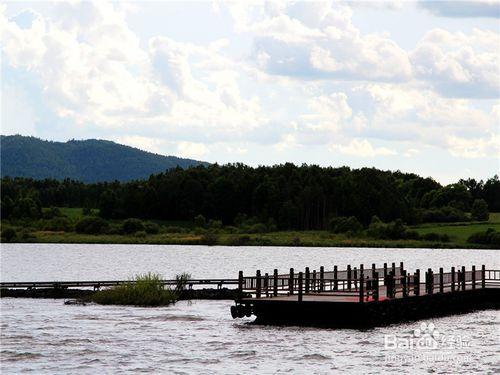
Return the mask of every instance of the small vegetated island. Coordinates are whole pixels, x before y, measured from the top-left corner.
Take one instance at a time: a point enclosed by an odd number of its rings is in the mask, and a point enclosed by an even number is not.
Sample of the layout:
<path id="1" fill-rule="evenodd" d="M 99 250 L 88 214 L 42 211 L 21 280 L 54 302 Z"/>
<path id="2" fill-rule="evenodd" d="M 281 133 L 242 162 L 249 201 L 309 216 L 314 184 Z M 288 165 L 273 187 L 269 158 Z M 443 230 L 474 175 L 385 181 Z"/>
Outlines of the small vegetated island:
<path id="1" fill-rule="evenodd" d="M 432 179 L 409 173 L 385 171 L 372 168 L 323 168 L 313 165 L 297 166 L 290 164 L 254 168 L 240 164 L 214 165 L 171 169 L 143 180 L 88 183 L 67 179 L 66 180 L 2 177 L 1 209 L 3 242 L 102 243 L 198 244 L 215 245 L 340 246 L 403 247 L 500 248 L 500 182 L 497 175 L 483 182 L 470 179 L 444 186 Z"/>

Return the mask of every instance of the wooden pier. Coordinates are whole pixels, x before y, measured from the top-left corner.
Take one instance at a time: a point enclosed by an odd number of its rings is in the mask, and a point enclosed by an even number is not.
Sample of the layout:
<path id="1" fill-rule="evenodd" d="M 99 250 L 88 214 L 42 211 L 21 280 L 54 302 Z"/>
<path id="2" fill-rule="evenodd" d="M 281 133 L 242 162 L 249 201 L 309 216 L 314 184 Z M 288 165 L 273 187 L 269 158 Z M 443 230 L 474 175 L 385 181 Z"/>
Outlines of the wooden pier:
<path id="1" fill-rule="evenodd" d="M 96 290 L 103 288 L 116 286 L 127 283 L 135 283 L 134 280 L 110 280 L 106 281 L 46 281 L 24 282 L 0 282 L 0 289 L 37 289 L 46 288 L 57 289 L 80 288 L 92 288 Z M 195 286 L 215 285 L 219 290 L 224 286 L 231 285 L 235 286 L 240 284 L 238 279 L 190 279 L 185 282 L 185 284 L 190 290 Z M 179 280 L 171 279 L 169 280 L 161 280 L 162 284 L 166 286 L 176 286 Z"/>
<path id="2" fill-rule="evenodd" d="M 333 270 L 327 271 L 322 266 L 317 272 L 306 267 L 304 271 L 296 272 L 292 267 L 287 274 L 281 274 L 275 269 L 272 275 L 262 273 L 258 270 L 255 276 L 246 276 L 240 271 L 238 279 L 238 290 L 241 296 L 231 308 L 233 318 L 256 315 L 256 323 L 340 326 L 351 326 L 355 327 L 383 325 L 401 321 L 418 319 L 464 312 L 476 309 L 500 308 L 500 270 L 489 270 L 484 266 L 467 270 L 463 267 L 452 267 L 446 273 L 442 267 L 436 273 L 431 269 L 422 272 L 417 269 L 414 273 L 407 272 L 402 262 L 398 266 L 394 263 L 378 268 L 374 263 L 368 269 L 361 265 L 340 270 L 334 265 Z M 251 293 L 252 297 L 243 297 L 245 293 Z"/>

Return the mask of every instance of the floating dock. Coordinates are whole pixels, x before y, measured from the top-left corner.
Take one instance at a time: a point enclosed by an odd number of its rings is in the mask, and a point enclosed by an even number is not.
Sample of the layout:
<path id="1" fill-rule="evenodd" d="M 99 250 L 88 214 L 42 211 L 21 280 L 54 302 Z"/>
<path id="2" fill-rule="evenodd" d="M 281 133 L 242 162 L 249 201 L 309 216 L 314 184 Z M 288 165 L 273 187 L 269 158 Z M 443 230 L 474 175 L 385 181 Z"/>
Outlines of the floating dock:
<path id="1" fill-rule="evenodd" d="M 489 270 L 484 265 L 478 270 L 474 265 L 469 271 L 462 267 L 453 267 L 446 273 L 442 267 L 436 273 L 430 268 L 422 274 L 418 269 L 413 273 L 407 272 L 402 263 L 388 266 L 386 262 L 382 268 L 377 268 L 375 264 L 366 270 L 363 265 L 340 270 L 335 266 L 330 272 L 321 267 L 318 271 L 305 268 L 305 272 L 296 272 L 292 267 L 288 274 L 279 274 L 276 268 L 271 276 L 257 271 L 255 276 L 244 276 L 240 270 L 238 280 L 238 297 L 231 309 L 232 318 L 256 316 L 256 323 L 266 324 L 311 325 L 338 327 L 368 327 L 466 312 L 473 310 L 492 308 L 497 310 L 500 306 L 500 270 Z M 252 297 L 243 297 L 249 293 Z"/>

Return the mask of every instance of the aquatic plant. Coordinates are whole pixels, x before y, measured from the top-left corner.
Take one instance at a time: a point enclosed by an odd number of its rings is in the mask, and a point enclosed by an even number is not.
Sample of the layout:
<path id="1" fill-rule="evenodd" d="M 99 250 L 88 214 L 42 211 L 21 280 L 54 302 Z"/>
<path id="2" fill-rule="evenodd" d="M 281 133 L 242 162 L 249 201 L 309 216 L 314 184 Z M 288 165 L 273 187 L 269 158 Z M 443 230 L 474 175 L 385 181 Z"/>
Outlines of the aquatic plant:
<path id="1" fill-rule="evenodd" d="M 92 301 L 99 304 L 110 305 L 123 305 L 146 306 L 165 306 L 176 301 L 179 297 L 179 293 L 183 288 L 186 282 L 189 278 L 189 274 L 181 274 L 176 277 L 177 284 L 174 290 L 165 286 L 162 282 L 162 277 L 158 274 L 149 272 L 149 273 L 136 275 L 135 280 L 114 287 L 97 292 L 90 297 Z"/>

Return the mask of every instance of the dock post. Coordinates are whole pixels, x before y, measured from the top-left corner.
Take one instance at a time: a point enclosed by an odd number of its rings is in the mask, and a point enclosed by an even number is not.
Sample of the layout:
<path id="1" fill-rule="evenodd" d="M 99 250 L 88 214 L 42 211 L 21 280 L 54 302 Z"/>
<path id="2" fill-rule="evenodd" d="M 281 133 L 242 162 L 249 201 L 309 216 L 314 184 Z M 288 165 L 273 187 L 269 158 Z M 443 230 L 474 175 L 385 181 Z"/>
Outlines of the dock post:
<path id="1" fill-rule="evenodd" d="M 273 295 L 276 296 L 278 295 L 278 270 L 276 269 L 274 269 L 273 274 Z"/>
<path id="2" fill-rule="evenodd" d="M 334 285 L 334 290 L 338 290 L 338 268 L 336 264 L 334 267 L 333 273 Z"/>
<path id="3" fill-rule="evenodd" d="M 354 267 L 353 272 L 354 289 L 357 290 L 358 288 L 358 272 L 357 267 Z"/>
<path id="4" fill-rule="evenodd" d="M 472 265 L 472 281 L 471 279 L 472 284 L 472 288 L 473 290 L 476 289 L 476 269 L 475 265 Z"/>
<path id="5" fill-rule="evenodd" d="M 420 294 L 420 269 L 417 269 L 414 274 L 414 294 L 415 296 L 419 296 Z"/>
<path id="6" fill-rule="evenodd" d="M 486 274 L 485 265 L 482 265 L 481 272 L 482 274 L 481 279 L 482 277 L 481 286 L 483 288 L 485 288 Z"/>
<path id="7" fill-rule="evenodd" d="M 400 262 L 400 273 L 402 276 L 404 268 L 404 263 L 402 262 Z"/>
<path id="8" fill-rule="evenodd" d="M 374 263 L 372 263 L 372 266 L 371 277 L 374 278 L 374 275 L 376 271 L 376 264 Z"/>
<path id="9" fill-rule="evenodd" d="M 324 266 L 320 266 L 320 272 L 319 277 L 320 275 L 319 291 L 322 292 L 324 291 Z"/>
<path id="10" fill-rule="evenodd" d="M 380 300 L 379 299 L 379 276 L 378 272 L 374 272 L 373 277 L 373 299 L 376 301 Z"/>
<path id="11" fill-rule="evenodd" d="M 261 296 L 261 271 L 259 270 L 257 270 L 256 275 L 256 298 L 260 298 Z"/>
<path id="12" fill-rule="evenodd" d="M 462 277 L 462 290 L 465 291 L 466 289 L 466 271 L 465 266 L 462 266 L 462 271 L 461 269 Z"/>
<path id="13" fill-rule="evenodd" d="M 298 301 L 301 302 L 302 302 L 303 296 L 302 288 L 303 286 L 303 273 L 301 272 L 299 272 L 298 279 Z"/>
<path id="14" fill-rule="evenodd" d="M 428 294 L 433 294 L 434 288 L 434 277 L 433 272 L 431 268 L 428 269 L 429 279 L 429 290 Z"/>
<path id="15" fill-rule="evenodd" d="M 383 266 L 383 271 L 384 281 L 386 278 L 388 273 L 387 268 L 387 263 L 384 263 Z"/>
<path id="16" fill-rule="evenodd" d="M 451 291 L 454 292 L 455 290 L 455 267 L 451 267 Z"/>
<path id="17" fill-rule="evenodd" d="M 309 267 L 306 267 L 305 270 L 305 285 L 304 283 L 305 289 L 305 294 L 308 294 L 310 289 L 310 271 Z"/>
<path id="18" fill-rule="evenodd" d="M 444 271 L 442 267 L 439 270 L 439 292 L 442 293 L 444 292 Z"/>
<path id="19" fill-rule="evenodd" d="M 316 284 L 317 274 L 316 270 L 313 270 L 312 277 L 312 289 L 315 293 L 316 292 L 317 286 Z"/>
<path id="20" fill-rule="evenodd" d="M 243 294 L 243 286 L 244 280 L 243 275 L 243 271 L 239 271 L 238 276 L 238 300 L 239 302 L 242 298 Z"/>
<path id="21" fill-rule="evenodd" d="M 289 294 L 292 295 L 294 294 L 294 269 L 292 268 L 290 268 L 289 279 Z"/>
<path id="22" fill-rule="evenodd" d="M 396 266 L 395 262 L 392 262 L 391 268 L 393 273 L 393 276 L 396 276 Z"/>
<path id="23" fill-rule="evenodd" d="M 360 270 L 359 285 L 359 302 L 363 303 L 364 301 L 364 274 L 362 269 Z"/>
<path id="24" fill-rule="evenodd" d="M 347 267 L 347 288 L 350 292 L 351 288 L 351 267 L 349 264 Z"/>
<path id="25" fill-rule="evenodd" d="M 267 297 L 269 297 L 269 277 L 268 273 L 265 273 L 264 280 L 264 288 L 266 296 Z"/>
<path id="26" fill-rule="evenodd" d="M 402 286 L 402 295 L 403 297 L 407 297 L 408 296 L 407 283 L 407 276 L 406 271 L 402 269 L 401 272 L 402 272 L 401 276 Z"/>
<path id="27" fill-rule="evenodd" d="M 388 298 L 393 298 L 394 296 L 394 275 L 392 271 L 390 271 L 386 279 L 386 293 Z"/>

